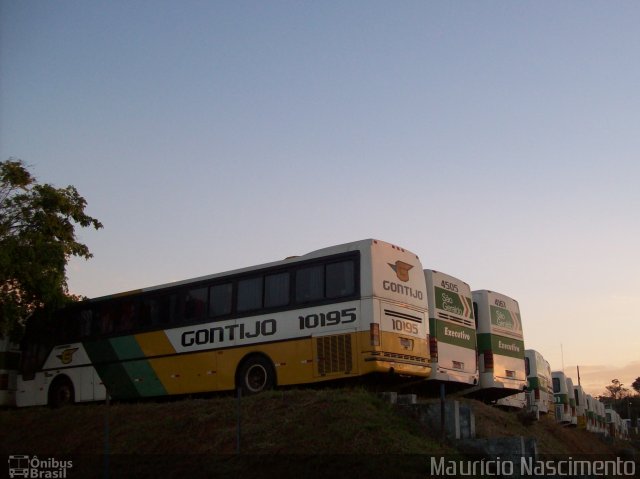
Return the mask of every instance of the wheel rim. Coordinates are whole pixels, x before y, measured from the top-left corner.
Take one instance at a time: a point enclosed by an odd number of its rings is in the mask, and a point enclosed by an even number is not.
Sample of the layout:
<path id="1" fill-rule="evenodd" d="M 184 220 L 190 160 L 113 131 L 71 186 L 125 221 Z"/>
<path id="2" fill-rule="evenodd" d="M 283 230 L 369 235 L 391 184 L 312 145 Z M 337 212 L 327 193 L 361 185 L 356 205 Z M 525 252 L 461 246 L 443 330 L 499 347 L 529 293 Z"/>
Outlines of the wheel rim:
<path id="1" fill-rule="evenodd" d="M 264 366 L 257 364 L 253 364 L 247 371 L 245 377 L 245 383 L 248 390 L 253 393 L 262 391 L 265 387 L 267 383 L 268 378 L 268 374 Z"/>

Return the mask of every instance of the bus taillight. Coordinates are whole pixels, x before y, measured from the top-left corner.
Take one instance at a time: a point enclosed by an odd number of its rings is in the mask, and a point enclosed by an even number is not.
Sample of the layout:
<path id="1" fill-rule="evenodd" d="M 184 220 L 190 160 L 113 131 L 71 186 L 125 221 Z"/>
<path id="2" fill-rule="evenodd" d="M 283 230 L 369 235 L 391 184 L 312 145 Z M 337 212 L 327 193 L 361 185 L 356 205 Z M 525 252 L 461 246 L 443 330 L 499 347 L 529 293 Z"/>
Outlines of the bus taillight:
<path id="1" fill-rule="evenodd" d="M 535 398 L 536 400 L 540 400 L 540 390 L 538 389 L 533 390 L 535 391 Z"/>
<path id="2" fill-rule="evenodd" d="M 438 361 L 438 347 L 437 338 L 434 338 L 436 337 L 430 335 L 429 338 L 429 346 L 431 359 L 434 363 Z"/>
<path id="3" fill-rule="evenodd" d="M 493 370 L 494 366 L 493 354 L 492 351 L 488 350 L 484 352 L 484 366 L 485 370 Z"/>
<path id="4" fill-rule="evenodd" d="M 380 341 L 379 324 L 377 323 L 372 323 L 370 326 L 370 336 L 371 346 L 380 346 Z"/>

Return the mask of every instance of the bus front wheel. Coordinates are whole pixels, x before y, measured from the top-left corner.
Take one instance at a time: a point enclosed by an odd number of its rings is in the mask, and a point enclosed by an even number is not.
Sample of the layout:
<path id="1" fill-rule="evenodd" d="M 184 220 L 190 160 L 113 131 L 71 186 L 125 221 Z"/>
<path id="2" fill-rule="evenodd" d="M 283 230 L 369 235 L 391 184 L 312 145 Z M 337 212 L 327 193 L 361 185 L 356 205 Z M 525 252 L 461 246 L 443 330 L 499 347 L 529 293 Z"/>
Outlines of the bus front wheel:
<path id="1" fill-rule="evenodd" d="M 269 389 L 273 389 L 276 384 L 275 372 L 271 363 L 265 356 L 250 356 L 242 363 L 238 371 L 238 382 L 237 386 L 246 394 L 256 394 Z"/>
<path id="2" fill-rule="evenodd" d="M 54 380 L 49 389 L 49 405 L 54 408 L 58 408 L 64 406 L 73 404 L 75 401 L 75 394 L 73 385 L 69 379 L 65 376 L 60 376 Z"/>

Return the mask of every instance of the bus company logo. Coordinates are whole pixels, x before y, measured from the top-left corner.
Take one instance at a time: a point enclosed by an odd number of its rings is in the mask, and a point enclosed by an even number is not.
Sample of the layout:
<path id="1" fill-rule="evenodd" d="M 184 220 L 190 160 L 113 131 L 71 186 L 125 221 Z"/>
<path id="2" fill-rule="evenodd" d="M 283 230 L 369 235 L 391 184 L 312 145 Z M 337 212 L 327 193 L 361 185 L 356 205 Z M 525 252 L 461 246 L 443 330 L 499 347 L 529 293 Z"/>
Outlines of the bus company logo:
<path id="1" fill-rule="evenodd" d="M 516 329 L 515 324 L 510 315 L 505 314 L 505 311 L 496 308 L 493 314 L 492 321 L 496 326 L 509 329 Z"/>
<path id="2" fill-rule="evenodd" d="M 463 309 L 458 305 L 454 304 L 454 298 L 449 296 L 447 292 L 443 292 L 441 297 L 442 299 L 442 309 L 449 312 L 460 315 L 463 315 L 464 313 Z"/>
<path id="3" fill-rule="evenodd" d="M 67 478 L 67 470 L 73 467 L 73 461 L 69 460 L 60 460 L 53 458 L 40 459 L 36 456 L 22 455 L 10 455 L 8 461 L 8 470 L 10 478 L 20 477 L 29 478 L 39 478 L 62 479 Z"/>
<path id="4" fill-rule="evenodd" d="M 409 281 L 409 272 L 413 267 L 413 265 L 408 264 L 404 262 L 398 260 L 395 264 L 389 263 L 388 264 L 394 271 L 400 281 L 407 282 Z"/>
<path id="5" fill-rule="evenodd" d="M 73 359 L 73 354 L 79 349 L 77 348 L 70 348 L 66 349 L 60 354 L 56 356 L 60 360 L 62 364 L 69 364 L 71 363 Z"/>

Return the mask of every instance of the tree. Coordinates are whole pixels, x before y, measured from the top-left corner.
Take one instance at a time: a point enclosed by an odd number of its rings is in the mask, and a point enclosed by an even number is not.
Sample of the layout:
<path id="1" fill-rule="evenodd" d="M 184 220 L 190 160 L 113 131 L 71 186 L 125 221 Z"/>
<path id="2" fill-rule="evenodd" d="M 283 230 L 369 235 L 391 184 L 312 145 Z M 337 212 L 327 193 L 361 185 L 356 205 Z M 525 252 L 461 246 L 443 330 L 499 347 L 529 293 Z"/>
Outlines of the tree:
<path id="1" fill-rule="evenodd" d="M 640 394 L 640 377 L 639 377 L 632 383 L 632 387 L 636 392 L 636 393 Z"/>
<path id="2" fill-rule="evenodd" d="M 604 387 L 608 391 L 610 399 L 616 400 L 621 399 L 628 396 L 628 389 L 623 387 L 623 384 L 617 379 L 611 379 L 611 385 Z"/>
<path id="3" fill-rule="evenodd" d="M 66 266 L 71 256 L 88 259 L 92 256 L 87 246 L 76 240 L 75 226 L 102 228 L 102 223 L 84 213 L 86 201 L 73 186 L 57 188 L 49 184 L 38 184 L 22 160 L 11 158 L 0 163 L 0 336 L 7 335 L 13 339 L 19 338 L 26 321 L 37 310 L 52 312 L 70 300 L 67 283 Z"/>

